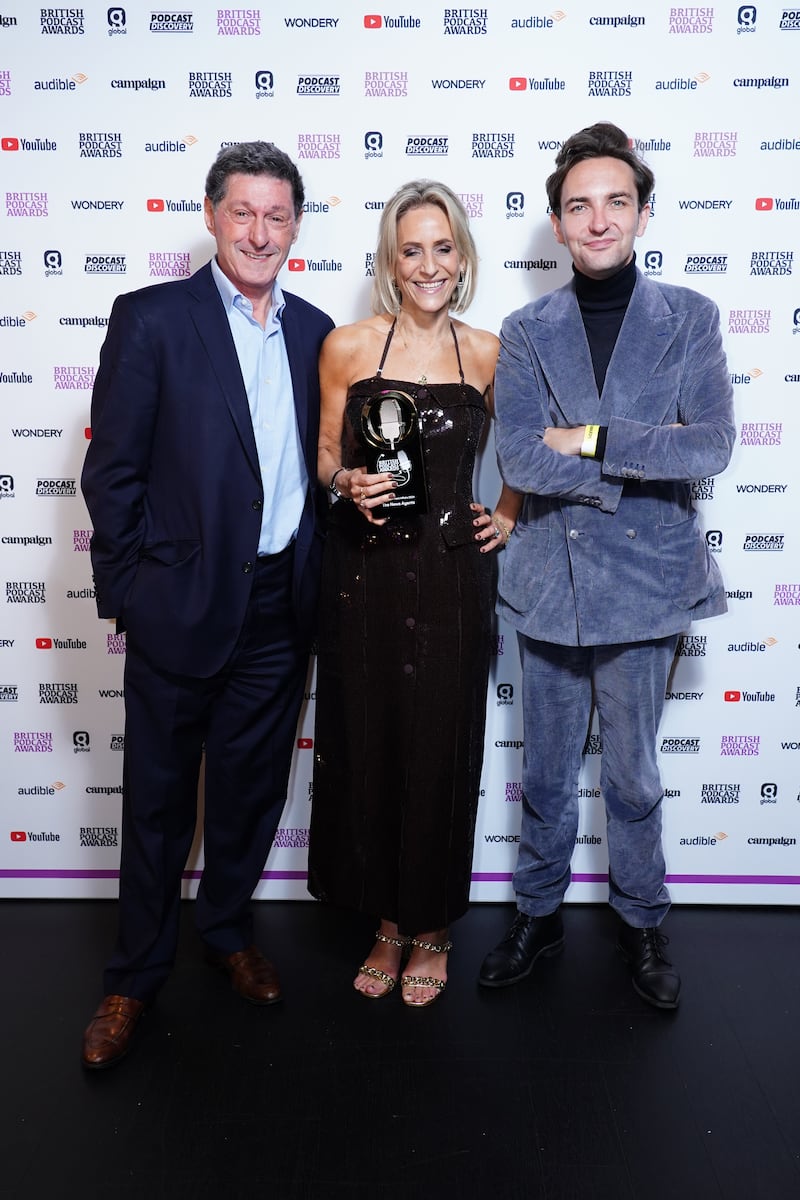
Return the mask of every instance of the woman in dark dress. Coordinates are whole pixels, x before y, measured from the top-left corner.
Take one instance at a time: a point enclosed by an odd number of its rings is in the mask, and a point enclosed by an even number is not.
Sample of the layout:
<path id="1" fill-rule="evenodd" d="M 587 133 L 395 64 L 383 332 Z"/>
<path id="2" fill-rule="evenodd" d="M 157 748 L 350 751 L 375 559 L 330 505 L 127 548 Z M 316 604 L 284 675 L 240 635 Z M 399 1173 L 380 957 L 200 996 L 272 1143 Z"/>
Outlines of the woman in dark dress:
<path id="1" fill-rule="evenodd" d="M 318 898 L 369 913 L 381 920 L 374 946 L 354 980 L 355 989 L 373 999 L 392 991 L 406 953 L 408 960 L 401 982 L 404 1003 L 421 1008 L 435 1000 L 445 986 L 449 924 L 467 910 L 482 758 L 495 574 L 494 550 L 507 542 L 519 508 L 519 497 L 504 487 L 493 514 L 472 499 L 474 461 L 489 409 L 499 339 L 449 316 L 466 309 L 474 293 L 477 256 L 463 205 L 445 185 L 424 180 L 406 184 L 385 204 L 376 255 L 372 318 L 334 330 L 324 342 L 320 363 L 322 401 L 318 477 L 334 494 L 325 559 L 317 683 L 314 786 L 309 859 L 309 889 Z M 410 460 L 415 487 L 427 495 L 427 512 L 402 507 L 404 467 Z M 376 430 L 392 445 L 390 470 L 379 470 L 366 456 Z M 421 430 L 417 455 L 403 459 L 403 430 L 418 423 Z"/>

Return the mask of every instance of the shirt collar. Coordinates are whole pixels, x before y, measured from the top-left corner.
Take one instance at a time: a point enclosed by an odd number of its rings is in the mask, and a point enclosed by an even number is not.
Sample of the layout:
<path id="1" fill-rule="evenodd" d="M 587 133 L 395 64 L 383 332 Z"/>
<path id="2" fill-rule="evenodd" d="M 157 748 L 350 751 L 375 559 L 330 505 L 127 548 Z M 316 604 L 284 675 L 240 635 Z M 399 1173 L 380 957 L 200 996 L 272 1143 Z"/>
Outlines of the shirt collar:
<path id="1" fill-rule="evenodd" d="M 233 307 L 238 307 L 235 303 L 238 297 L 244 302 L 249 311 L 250 302 L 235 286 L 219 267 L 215 256 L 210 263 L 212 275 L 226 311 L 229 317 Z M 272 301 L 270 308 L 270 320 L 280 321 L 285 305 L 285 298 L 277 280 L 273 282 Z"/>

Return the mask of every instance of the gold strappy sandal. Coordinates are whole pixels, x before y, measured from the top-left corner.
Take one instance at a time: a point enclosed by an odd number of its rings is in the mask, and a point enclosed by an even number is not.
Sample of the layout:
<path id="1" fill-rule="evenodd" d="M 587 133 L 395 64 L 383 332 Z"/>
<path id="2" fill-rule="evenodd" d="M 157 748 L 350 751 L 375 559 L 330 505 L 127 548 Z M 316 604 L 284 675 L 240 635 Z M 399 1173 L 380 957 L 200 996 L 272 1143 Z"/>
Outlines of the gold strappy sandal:
<path id="1" fill-rule="evenodd" d="M 354 989 L 367 999 L 377 999 L 385 997 L 395 988 L 396 979 L 381 969 L 364 964 L 359 969 L 358 974 L 362 974 L 377 980 L 384 985 L 384 990 L 379 992 L 366 992 L 358 988 Z M 398 938 L 383 934 L 378 930 L 375 935 L 376 941 L 397 946 L 402 950 L 406 950 L 412 939 L 406 938 Z"/>
<path id="2" fill-rule="evenodd" d="M 404 990 L 403 1001 L 406 1006 L 413 1008 L 421 1008 L 426 1007 L 438 999 L 446 985 L 446 981 L 430 976 L 401 975 L 401 986 Z M 409 941 L 411 945 L 430 952 L 448 954 L 454 944 L 449 940 L 440 944 L 432 943 L 412 937 Z M 419 1002 L 406 998 L 405 989 L 416 987 L 435 988 L 436 992 L 426 1000 Z"/>

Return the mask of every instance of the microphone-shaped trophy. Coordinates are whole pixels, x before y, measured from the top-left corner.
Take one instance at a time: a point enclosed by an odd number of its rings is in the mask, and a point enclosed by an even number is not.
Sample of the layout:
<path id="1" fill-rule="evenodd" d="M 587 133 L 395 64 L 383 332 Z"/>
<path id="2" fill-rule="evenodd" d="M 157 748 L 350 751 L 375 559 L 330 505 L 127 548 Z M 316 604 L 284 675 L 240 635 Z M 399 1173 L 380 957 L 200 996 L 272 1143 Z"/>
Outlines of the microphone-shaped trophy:
<path id="1" fill-rule="evenodd" d="M 371 473 L 390 473 L 397 485 L 393 495 L 380 506 L 380 514 L 396 511 L 423 513 L 428 511 L 428 500 L 418 411 L 413 397 L 404 391 L 389 389 L 366 401 L 361 411 L 361 424 L 366 444 L 367 470 Z"/>

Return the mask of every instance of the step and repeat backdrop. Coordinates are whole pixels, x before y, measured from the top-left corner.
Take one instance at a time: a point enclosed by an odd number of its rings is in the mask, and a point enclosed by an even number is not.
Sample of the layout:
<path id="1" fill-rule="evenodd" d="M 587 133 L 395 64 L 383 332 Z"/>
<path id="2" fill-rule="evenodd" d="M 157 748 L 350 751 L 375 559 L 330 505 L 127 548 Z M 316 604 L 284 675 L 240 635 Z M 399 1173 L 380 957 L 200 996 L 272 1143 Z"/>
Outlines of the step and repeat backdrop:
<path id="1" fill-rule="evenodd" d="M 568 280 L 570 262 L 552 237 L 543 184 L 563 139 L 600 119 L 621 124 L 656 173 L 652 220 L 638 247 L 638 264 L 649 277 L 702 290 L 718 303 L 735 395 L 739 442 L 724 475 L 696 481 L 696 501 L 727 584 L 729 613 L 686 630 L 677 659 L 658 745 L 665 787 L 664 836 L 671 891 L 676 902 L 795 903 L 800 893 L 800 561 L 797 514 L 800 495 L 800 283 L 797 278 L 800 10 L 775 3 L 689 7 L 641 0 L 569 0 L 563 10 L 530 0 L 451 8 L 419 0 L 374 11 L 373 0 L 306 0 L 234 9 L 199 0 L 181 10 L 142 3 L 41 7 L 30 0 L 0 0 L 0 879 L 0 896 L 107 897 L 116 895 L 121 815 L 124 637 L 96 617 L 88 546 L 91 532 L 78 481 L 88 437 L 91 387 L 112 301 L 118 293 L 194 272 L 214 250 L 201 219 L 204 176 L 221 145 L 256 138 L 275 141 L 300 163 L 308 196 L 302 231 L 281 282 L 345 323 L 367 314 L 377 222 L 386 197 L 410 177 L 439 177 L 463 197 L 481 256 L 478 296 L 467 319 L 497 331 L 506 313 Z M 474 899 L 509 901 L 519 823 L 522 755 L 519 666 L 515 635 L 500 622 L 493 643 L 482 788 L 474 862 Z M 257 896 L 303 898 L 313 759 L 314 673 L 312 662 L 284 817 Z M 569 900 L 600 900 L 606 896 L 605 821 L 598 785 L 601 744 L 595 725 L 588 734 L 581 784 L 582 821 Z M 479 499 L 492 503 L 499 481 L 490 436 L 476 480 Z M 186 871 L 186 894 L 192 896 L 203 859 L 199 834 Z"/>

